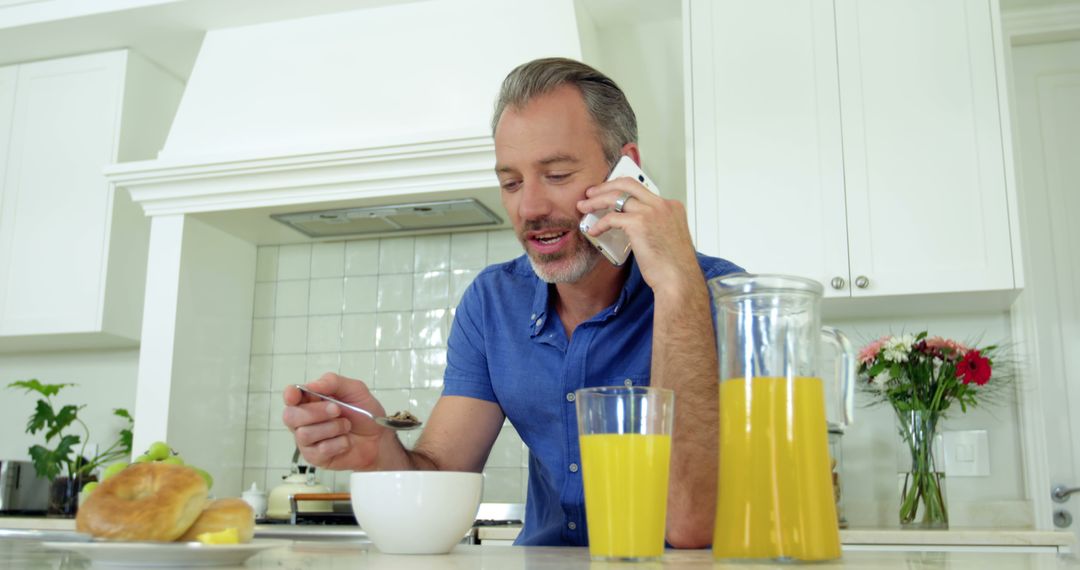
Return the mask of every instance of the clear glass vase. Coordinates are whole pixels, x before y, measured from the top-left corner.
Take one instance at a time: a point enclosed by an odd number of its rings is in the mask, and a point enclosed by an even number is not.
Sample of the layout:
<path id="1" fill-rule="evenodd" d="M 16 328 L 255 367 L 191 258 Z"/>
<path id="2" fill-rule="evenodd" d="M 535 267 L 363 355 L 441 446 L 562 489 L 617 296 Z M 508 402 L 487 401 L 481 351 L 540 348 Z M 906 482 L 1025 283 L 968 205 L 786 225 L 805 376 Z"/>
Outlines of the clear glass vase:
<path id="1" fill-rule="evenodd" d="M 899 520 L 902 528 L 919 529 L 948 529 L 948 511 L 946 498 L 944 466 L 935 455 L 934 443 L 941 414 L 937 412 L 921 411 L 897 412 L 899 433 L 911 456 L 911 466 L 905 476 L 900 499 Z"/>

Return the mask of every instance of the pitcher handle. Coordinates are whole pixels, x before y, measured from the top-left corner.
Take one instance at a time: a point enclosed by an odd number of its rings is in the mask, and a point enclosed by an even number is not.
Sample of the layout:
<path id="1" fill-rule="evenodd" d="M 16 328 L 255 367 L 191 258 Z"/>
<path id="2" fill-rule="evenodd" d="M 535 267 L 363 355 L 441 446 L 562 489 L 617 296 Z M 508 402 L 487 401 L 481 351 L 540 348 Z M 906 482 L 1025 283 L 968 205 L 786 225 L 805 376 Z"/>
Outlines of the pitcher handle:
<path id="1" fill-rule="evenodd" d="M 842 421 L 839 427 L 844 429 L 853 422 L 854 397 L 854 390 L 856 378 L 856 355 L 851 344 L 845 335 L 838 329 L 827 326 L 822 326 L 822 339 L 836 348 L 841 364 L 841 388 L 840 392 L 841 398 Z"/>

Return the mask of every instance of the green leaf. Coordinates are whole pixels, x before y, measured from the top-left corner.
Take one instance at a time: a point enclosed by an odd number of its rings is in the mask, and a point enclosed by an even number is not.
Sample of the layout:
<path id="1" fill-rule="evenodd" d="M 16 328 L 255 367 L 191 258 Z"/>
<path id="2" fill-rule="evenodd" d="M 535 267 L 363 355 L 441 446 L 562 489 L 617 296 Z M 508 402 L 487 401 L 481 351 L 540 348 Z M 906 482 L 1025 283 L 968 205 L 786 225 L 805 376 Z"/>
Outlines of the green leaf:
<path id="1" fill-rule="evenodd" d="M 9 384 L 7 388 L 22 388 L 27 392 L 36 392 L 46 397 L 50 397 L 57 394 L 63 388 L 69 386 L 75 386 L 71 383 L 51 384 L 44 384 L 36 379 L 31 379 L 24 381 L 15 381 Z"/>
<path id="2" fill-rule="evenodd" d="M 120 417 L 128 419 L 129 421 L 133 421 L 133 417 L 131 415 L 126 409 L 120 408 L 113 408 L 113 414 Z"/>
<path id="3" fill-rule="evenodd" d="M 54 417 L 48 432 L 46 434 L 46 441 L 50 441 L 54 437 L 58 435 L 65 429 L 71 425 L 77 418 L 78 411 L 85 406 L 65 405 Z"/>
<path id="4" fill-rule="evenodd" d="M 52 425 L 55 418 L 53 410 L 50 404 L 44 400 L 37 400 L 35 409 L 35 413 L 31 415 L 26 425 L 26 433 L 33 434 Z"/>

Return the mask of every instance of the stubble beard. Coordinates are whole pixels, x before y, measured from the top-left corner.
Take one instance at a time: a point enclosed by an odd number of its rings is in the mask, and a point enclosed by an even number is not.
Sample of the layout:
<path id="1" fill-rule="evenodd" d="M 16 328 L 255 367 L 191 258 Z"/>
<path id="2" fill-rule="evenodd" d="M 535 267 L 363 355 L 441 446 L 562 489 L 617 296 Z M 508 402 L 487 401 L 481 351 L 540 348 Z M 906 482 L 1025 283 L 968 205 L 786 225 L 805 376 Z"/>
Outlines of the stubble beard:
<path id="1" fill-rule="evenodd" d="M 595 250 L 586 239 L 573 233 L 579 230 L 574 222 L 541 220 L 528 222 L 518 236 L 524 247 L 533 270 L 540 279 L 549 284 L 577 282 L 592 270 L 601 257 L 600 253 Z M 564 230 L 573 234 L 568 237 L 576 242 L 572 250 L 549 254 L 535 253 L 529 247 L 529 241 L 524 235 L 525 231 L 545 230 Z"/>

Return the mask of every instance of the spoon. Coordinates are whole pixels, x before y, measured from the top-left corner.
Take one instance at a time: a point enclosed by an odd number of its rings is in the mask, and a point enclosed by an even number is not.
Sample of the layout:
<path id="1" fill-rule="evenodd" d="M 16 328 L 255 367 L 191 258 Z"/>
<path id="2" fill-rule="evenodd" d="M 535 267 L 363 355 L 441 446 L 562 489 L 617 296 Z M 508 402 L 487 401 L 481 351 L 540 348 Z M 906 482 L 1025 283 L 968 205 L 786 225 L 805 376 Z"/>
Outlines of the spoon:
<path id="1" fill-rule="evenodd" d="M 301 385 L 293 385 L 300 391 L 328 401 L 371 418 L 375 423 L 388 428 L 401 431 L 415 429 L 421 426 L 422 422 L 409 414 L 404 418 L 376 416 L 371 412 L 353 405 L 343 402 L 330 396 L 313 391 Z"/>

